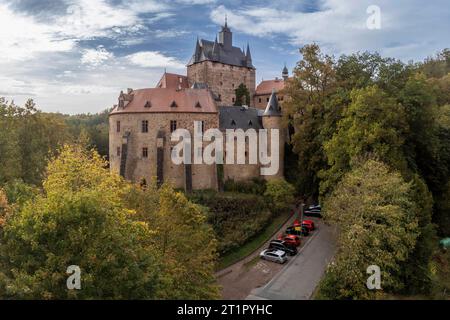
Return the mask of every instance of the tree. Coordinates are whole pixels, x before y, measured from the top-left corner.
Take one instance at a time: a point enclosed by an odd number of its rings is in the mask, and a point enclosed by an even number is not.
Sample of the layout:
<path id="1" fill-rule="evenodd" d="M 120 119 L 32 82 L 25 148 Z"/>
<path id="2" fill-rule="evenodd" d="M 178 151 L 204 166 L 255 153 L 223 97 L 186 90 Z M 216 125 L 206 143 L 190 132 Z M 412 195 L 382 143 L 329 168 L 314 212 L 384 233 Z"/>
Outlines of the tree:
<path id="1" fill-rule="evenodd" d="M 418 223 L 415 213 L 416 208 L 411 198 L 411 184 L 404 182 L 399 171 L 391 171 L 387 165 L 375 160 L 368 160 L 354 168 L 351 172 L 347 173 L 324 203 L 324 217 L 327 221 L 337 224 L 340 230 L 339 239 L 339 249 L 334 263 L 330 266 L 320 287 L 322 297 L 332 299 L 370 299 L 378 297 L 384 292 L 403 288 L 401 263 L 407 260 L 410 253 L 413 249 L 418 235 Z M 381 268 L 382 291 L 368 290 L 366 286 L 367 275 L 366 270 L 369 265 L 377 265 Z"/>
<path id="2" fill-rule="evenodd" d="M 47 176 L 44 182 L 44 194 L 29 202 L 19 211 L 14 213 L 6 222 L 0 252 L 0 269 L 2 273 L 0 280 L 1 295 L 5 298 L 66 299 L 74 298 L 83 299 L 132 299 L 155 298 L 157 294 L 161 267 L 159 259 L 150 243 L 151 231 L 146 223 L 134 221 L 130 218 L 134 212 L 125 207 L 121 198 L 127 187 L 126 183 L 118 176 L 109 172 L 105 167 L 106 163 L 96 152 L 89 152 L 75 146 L 65 146 L 61 151 L 60 156 L 50 162 L 47 169 Z M 66 270 L 71 264 L 81 267 L 81 277 L 82 289 L 70 291 L 66 286 Z"/>
<path id="3" fill-rule="evenodd" d="M 322 146 L 324 139 L 322 135 L 325 125 L 323 120 L 328 111 L 334 111 L 330 108 L 326 108 L 328 99 L 335 93 L 336 77 L 334 66 L 333 57 L 322 54 L 318 45 L 312 44 L 303 47 L 300 51 L 303 57 L 294 70 L 293 79 L 289 80 L 285 89 L 285 94 L 291 98 L 283 104 L 283 109 L 287 118 L 295 131 L 294 135 L 292 136 L 293 150 L 298 156 L 299 178 L 299 192 L 310 195 L 317 196 L 319 185 L 319 179 L 317 174 L 321 169 L 327 165 Z"/>
<path id="4" fill-rule="evenodd" d="M 219 297 L 218 288 L 215 283 L 214 272 L 217 243 L 211 226 L 206 222 L 207 216 L 200 206 L 188 201 L 184 194 L 175 191 L 165 183 L 158 191 L 155 180 L 145 188 L 134 186 L 126 197 L 126 202 L 136 211 L 135 219 L 146 222 L 152 231 L 152 242 L 155 252 L 162 260 L 162 272 L 163 276 L 157 298 L 166 299 L 213 299 Z"/>
<path id="5" fill-rule="evenodd" d="M 250 104 L 250 93 L 248 89 L 245 85 L 246 84 L 241 83 L 235 91 L 235 96 L 236 96 L 234 105 L 237 106 L 247 105 L 248 107 Z"/>
<path id="6" fill-rule="evenodd" d="M 371 86 L 366 88 L 352 91 L 351 98 L 352 102 L 344 112 L 343 117 L 338 124 L 338 128 L 332 139 L 324 143 L 324 147 L 328 161 L 329 168 L 321 171 L 320 176 L 323 180 L 320 187 L 322 196 L 328 194 L 345 173 L 351 170 L 353 160 L 370 155 L 374 155 L 382 161 L 404 173 L 408 170 L 402 149 L 408 129 L 403 108 L 393 98 L 389 98 L 383 91 L 376 86 Z"/>
<path id="7" fill-rule="evenodd" d="M 293 204 L 294 200 L 295 188 L 290 184 L 283 179 L 274 179 L 268 181 L 266 185 L 266 190 L 264 195 L 271 205 L 278 211 L 283 210 L 289 208 Z"/>

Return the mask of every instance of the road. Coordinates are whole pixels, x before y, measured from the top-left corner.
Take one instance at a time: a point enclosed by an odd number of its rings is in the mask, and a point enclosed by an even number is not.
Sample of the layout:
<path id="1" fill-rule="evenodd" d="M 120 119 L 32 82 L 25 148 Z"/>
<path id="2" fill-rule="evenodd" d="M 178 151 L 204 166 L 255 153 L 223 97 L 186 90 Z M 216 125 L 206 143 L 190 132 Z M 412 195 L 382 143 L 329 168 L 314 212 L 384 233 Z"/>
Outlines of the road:
<path id="1" fill-rule="evenodd" d="M 323 224 L 319 224 L 319 229 L 315 231 L 312 237 L 306 242 L 297 255 L 290 260 L 284 268 L 280 271 L 263 287 L 254 289 L 247 298 L 249 300 L 306 300 L 310 299 L 326 268 L 326 267 L 333 257 L 336 249 L 336 233 L 334 228 Z"/>

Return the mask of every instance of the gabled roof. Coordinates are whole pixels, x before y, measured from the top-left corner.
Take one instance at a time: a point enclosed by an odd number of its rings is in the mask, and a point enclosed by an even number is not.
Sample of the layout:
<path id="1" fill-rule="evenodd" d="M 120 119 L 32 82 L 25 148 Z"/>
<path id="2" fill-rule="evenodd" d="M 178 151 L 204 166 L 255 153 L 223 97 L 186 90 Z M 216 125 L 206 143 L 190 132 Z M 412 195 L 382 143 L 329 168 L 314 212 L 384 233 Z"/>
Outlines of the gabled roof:
<path id="1" fill-rule="evenodd" d="M 230 129 L 241 129 L 246 130 L 250 128 L 257 130 L 262 128 L 261 119 L 258 114 L 258 109 L 254 108 L 247 108 L 235 106 L 220 106 L 219 109 L 219 126 L 221 130 Z"/>
<path id="2" fill-rule="evenodd" d="M 189 88 L 189 85 L 187 76 L 165 72 L 159 81 L 156 87 L 159 88 L 184 89 Z"/>
<path id="3" fill-rule="evenodd" d="M 263 81 L 257 86 L 255 94 L 258 95 L 266 95 L 271 94 L 274 89 L 276 91 L 274 92 L 279 92 L 284 89 L 286 82 L 285 80 L 281 79 L 276 79 L 272 80 L 267 80 Z"/>
<path id="4" fill-rule="evenodd" d="M 191 59 L 188 64 L 188 66 L 204 61 L 209 61 L 218 62 L 230 65 L 242 67 L 253 68 L 250 50 L 249 45 L 247 48 L 247 54 L 240 48 L 233 46 L 232 45 L 230 49 L 226 49 L 223 44 L 217 42 L 217 38 L 215 41 L 210 41 L 202 39 L 197 41 L 196 48 L 194 53 Z"/>
<path id="5" fill-rule="evenodd" d="M 170 88 L 149 88 L 147 89 L 133 90 L 133 99 L 126 105 L 122 108 L 117 107 L 112 110 L 111 114 L 130 113 L 161 113 L 165 112 L 172 113 L 217 113 L 218 111 L 215 101 L 209 89 L 186 89 L 178 90 Z M 170 107 L 175 103 L 177 107 Z M 201 106 L 201 108 L 197 107 L 198 102 Z M 149 103 L 152 107 L 148 107 Z"/>

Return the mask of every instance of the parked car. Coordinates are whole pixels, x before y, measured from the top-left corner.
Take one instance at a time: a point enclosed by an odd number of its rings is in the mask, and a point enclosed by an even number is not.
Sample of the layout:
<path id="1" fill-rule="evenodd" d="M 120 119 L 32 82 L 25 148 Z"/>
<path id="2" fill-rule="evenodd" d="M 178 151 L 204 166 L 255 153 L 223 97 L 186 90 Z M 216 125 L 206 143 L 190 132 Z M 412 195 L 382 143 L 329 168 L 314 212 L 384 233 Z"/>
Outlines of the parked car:
<path id="1" fill-rule="evenodd" d="M 287 244 L 285 241 L 281 240 L 272 240 L 269 244 L 269 249 L 276 249 L 281 250 L 287 253 L 288 255 L 293 256 L 297 254 L 297 248 L 294 246 Z"/>
<path id="2" fill-rule="evenodd" d="M 309 236 L 309 231 L 306 227 L 296 226 L 291 226 L 286 229 L 285 233 L 289 235 L 305 236 L 305 237 Z"/>
<path id="3" fill-rule="evenodd" d="M 311 205 L 309 206 L 308 206 L 307 210 L 319 210 L 320 212 L 321 208 L 321 205 Z"/>
<path id="4" fill-rule="evenodd" d="M 285 252 L 281 250 L 275 249 L 264 249 L 260 254 L 260 258 L 266 260 L 276 262 L 282 264 L 286 262 L 287 260 L 287 256 Z"/>
<path id="5" fill-rule="evenodd" d="M 321 211 L 316 209 L 314 210 L 306 210 L 304 213 L 305 216 L 310 217 L 315 217 L 322 218 Z"/>
<path id="6" fill-rule="evenodd" d="M 283 240 L 286 244 L 297 247 L 300 246 L 301 242 L 300 237 L 297 235 L 286 235 L 280 240 Z"/>
<path id="7" fill-rule="evenodd" d="M 314 221 L 310 220 L 303 220 L 302 225 L 303 226 L 307 228 L 310 232 L 315 230 L 315 226 Z"/>

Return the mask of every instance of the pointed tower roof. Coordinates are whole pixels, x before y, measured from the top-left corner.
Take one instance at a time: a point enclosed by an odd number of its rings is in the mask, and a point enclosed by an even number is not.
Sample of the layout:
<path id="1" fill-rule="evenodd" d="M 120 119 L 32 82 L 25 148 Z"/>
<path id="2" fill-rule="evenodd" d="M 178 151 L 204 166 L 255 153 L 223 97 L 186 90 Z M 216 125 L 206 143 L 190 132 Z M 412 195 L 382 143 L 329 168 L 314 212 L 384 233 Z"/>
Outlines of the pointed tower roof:
<path id="1" fill-rule="evenodd" d="M 278 103 L 278 99 L 274 88 L 272 91 L 272 93 L 266 108 L 263 114 L 263 116 L 281 116 L 281 111 Z"/>
<path id="2" fill-rule="evenodd" d="M 252 60 L 249 44 L 247 43 L 246 59 L 247 64 L 248 66 L 252 66 Z"/>

